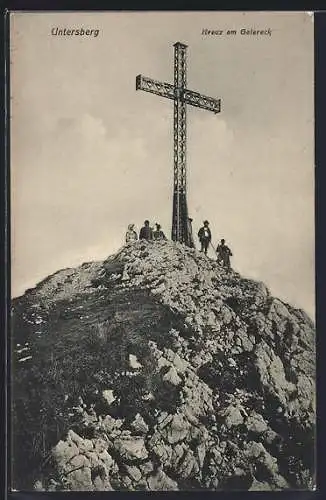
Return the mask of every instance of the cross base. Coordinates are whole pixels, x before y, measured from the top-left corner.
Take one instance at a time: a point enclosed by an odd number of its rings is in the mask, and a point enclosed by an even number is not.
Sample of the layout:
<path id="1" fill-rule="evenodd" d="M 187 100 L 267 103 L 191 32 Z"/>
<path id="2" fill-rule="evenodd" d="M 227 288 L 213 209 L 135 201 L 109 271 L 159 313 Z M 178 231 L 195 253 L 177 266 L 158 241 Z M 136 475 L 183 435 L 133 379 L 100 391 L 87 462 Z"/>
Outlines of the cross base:
<path id="1" fill-rule="evenodd" d="M 194 243 L 192 231 L 192 227 L 191 220 L 188 216 L 188 209 L 187 205 L 186 194 L 181 192 L 174 192 L 173 199 L 172 231 L 172 235 L 171 236 L 173 241 L 177 241 L 186 245 L 193 249 Z"/>

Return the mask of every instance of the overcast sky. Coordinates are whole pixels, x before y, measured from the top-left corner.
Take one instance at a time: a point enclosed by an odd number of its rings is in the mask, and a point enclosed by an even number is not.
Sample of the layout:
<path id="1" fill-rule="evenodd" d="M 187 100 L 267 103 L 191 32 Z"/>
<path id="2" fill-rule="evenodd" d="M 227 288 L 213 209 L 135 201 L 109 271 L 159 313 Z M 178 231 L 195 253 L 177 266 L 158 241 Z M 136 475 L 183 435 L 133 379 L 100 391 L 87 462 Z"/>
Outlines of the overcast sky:
<path id="1" fill-rule="evenodd" d="M 210 221 L 214 245 L 223 236 L 234 252 L 233 267 L 245 276 L 264 281 L 273 294 L 314 316 L 314 186 L 313 19 L 306 13 L 78 13 L 16 13 L 11 18 L 11 100 L 12 295 L 19 295 L 45 277 L 61 268 L 76 266 L 86 261 L 104 259 L 122 246 L 127 223 L 134 222 L 139 229 L 145 218 L 160 223 L 170 237 L 172 210 L 173 143 L 173 102 L 135 89 L 135 76 L 140 73 L 150 77 L 173 83 L 173 43 L 180 41 L 188 45 L 188 88 L 222 99 L 222 111 L 219 115 L 188 106 L 188 204 L 196 233 L 205 218 Z M 51 28 L 99 28 L 98 37 L 51 37 Z M 242 28 L 271 29 L 272 35 L 239 35 Z M 223 35 L 202 35 L 203 28 L 224 30 Z M 226 35 L 226 29 L 237 29 L 237 35 Z"/>

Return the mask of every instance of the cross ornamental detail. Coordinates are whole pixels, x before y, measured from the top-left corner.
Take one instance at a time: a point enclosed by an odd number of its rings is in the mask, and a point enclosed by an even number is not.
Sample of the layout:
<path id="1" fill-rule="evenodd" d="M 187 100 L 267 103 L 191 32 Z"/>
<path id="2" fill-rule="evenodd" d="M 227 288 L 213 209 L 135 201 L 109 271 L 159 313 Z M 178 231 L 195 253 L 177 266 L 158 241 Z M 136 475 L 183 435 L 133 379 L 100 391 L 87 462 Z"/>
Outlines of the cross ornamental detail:
<path id="1" fill-rule="evenodd" d="M 172 240 L 180 242 L 192 247 L 194 246 L 191 225 L 188 215 L 187 199 L 186 195 L 187 179 L 186 163 L 187 143 L 187 119 L 186 114 L 187 108 L 187 104 L 219 114 L 221 107 L 221 100 L 205 96 L 197 92 L 187 89 L 187 45 L 178 42 L 174 44 L 174 85 L 168 83 L 162 82 L 140 75 L 136 76 L 136 90 L 142 90 L 148 92 L 170 99 L 174 101 L 174 174 L 173 197 L 172 232 Z"/>

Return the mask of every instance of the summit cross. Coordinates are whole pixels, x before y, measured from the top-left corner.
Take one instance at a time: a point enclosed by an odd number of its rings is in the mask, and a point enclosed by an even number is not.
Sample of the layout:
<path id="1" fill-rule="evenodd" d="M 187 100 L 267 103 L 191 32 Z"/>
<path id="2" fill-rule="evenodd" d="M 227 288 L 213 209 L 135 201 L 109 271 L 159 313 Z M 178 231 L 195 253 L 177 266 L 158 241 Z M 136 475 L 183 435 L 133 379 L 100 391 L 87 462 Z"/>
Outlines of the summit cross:
<path id="1" fill-rule="evenodd" d="M 194 246 L 191 225 L 191 220 L 188 216 L 187 195 L 187 175 L 186 164 L 187 142 L 187 104 L 207 110 L 215 113 L 219 113 L 221 108 L 221 100 L 216 98 L 208 97 L 200 93 L 187 89 L 187 45 L 178 42 L 174 44 L 174 85 L 165 82 L 161 82 L 141 75 L 136 76 L 136 90 L 142 90 L 148 92 L 170 99 L 174 101 L 174 119 L 173 123 L 174 141 L 174 173 L 173 196 L 172 231 L 172 240 L 180 242 L 192 247 Z"/>

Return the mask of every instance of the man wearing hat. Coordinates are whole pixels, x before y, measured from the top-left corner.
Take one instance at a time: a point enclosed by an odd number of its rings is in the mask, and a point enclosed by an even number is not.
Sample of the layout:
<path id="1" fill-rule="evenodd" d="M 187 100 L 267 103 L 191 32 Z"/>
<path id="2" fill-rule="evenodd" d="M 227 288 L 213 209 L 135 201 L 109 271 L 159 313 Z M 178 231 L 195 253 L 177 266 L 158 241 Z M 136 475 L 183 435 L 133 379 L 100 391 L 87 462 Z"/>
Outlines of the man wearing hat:
<path id="1" fill-rule="evenodd" d="M 209 223 L 206 219 L 203 223 L 205 225 L 199 229 L 198 236 L 199 240 L 201 244 L 201 250 L 199 251 L 203 252 L 204 250 L 205 255 L 207 255 L 207 251 L 209 244 L 211 240 L 211 232 L 209 227 Z"/>
<path id="2" fill-rule="evenodd" d="M 230 249 L 225 243 L 225 239 L 221 239 L 220 245 L 219 243 L 216 250 L 217 256 L 217 261 L 224 267 L 228 269 L 232 268 L 231 267 L 230 262 L 230 257 L 233 255 Z"/>

